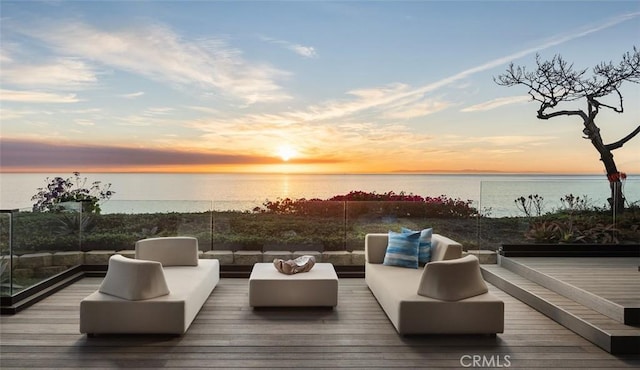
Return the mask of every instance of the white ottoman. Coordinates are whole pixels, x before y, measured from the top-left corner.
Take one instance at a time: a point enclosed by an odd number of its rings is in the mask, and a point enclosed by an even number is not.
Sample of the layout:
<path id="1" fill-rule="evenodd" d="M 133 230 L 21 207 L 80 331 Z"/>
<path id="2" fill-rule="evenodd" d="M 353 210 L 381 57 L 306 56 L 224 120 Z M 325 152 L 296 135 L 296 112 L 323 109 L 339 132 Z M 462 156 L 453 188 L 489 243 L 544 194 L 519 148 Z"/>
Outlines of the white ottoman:
<path id="1" fill-rule="evenodd" d="M 251 307 L 302 307 L 325 306 L 336 307 L 338 299 L 338 278 L 332 263 L 316 263 L 312 269 L 307 272 L 289 275 L 278 272 L 272 263 L 255 263 L 249 279 L 249 303 Z"/>

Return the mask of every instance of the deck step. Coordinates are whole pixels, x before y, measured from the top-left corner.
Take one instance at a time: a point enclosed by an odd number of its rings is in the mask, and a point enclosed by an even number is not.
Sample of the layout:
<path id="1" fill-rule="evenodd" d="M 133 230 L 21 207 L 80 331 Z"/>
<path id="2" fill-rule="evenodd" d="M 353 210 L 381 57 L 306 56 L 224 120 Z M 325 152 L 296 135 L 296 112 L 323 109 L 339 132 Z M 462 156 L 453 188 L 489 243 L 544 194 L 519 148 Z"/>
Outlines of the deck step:
<path id="1" fill-rule="evenodd" d="M 500 266 L 501 266 L 540 285 L 575 301 L 615 320 L 626 325 L 636 326 L 640 325 L 640 308 L 633 304 L 629 303 L 625 306 L 599 295 L 581 288 L 564 279 L 560 279 L 544 272 L 548 270 L 541 271 L 531 264 L 531 260 L 536 259 L 531 257 L 517 258 L 509 258 L 500 256 Z M 617 289 L 617 286 L 608 284 L 609 289 Z M 626 284 L 623 280 L 614 279 L 620 284 Z"/>
<path id="2" fill-rule="evenodd" d="M 625 325 L 582 304 L 555 292 L 512 271 L 499 265 L 482 265 L 483 276 L 485 280 L 542 313 L 610 353 L 615 354 L 640 354 L 640 328 Z"/>

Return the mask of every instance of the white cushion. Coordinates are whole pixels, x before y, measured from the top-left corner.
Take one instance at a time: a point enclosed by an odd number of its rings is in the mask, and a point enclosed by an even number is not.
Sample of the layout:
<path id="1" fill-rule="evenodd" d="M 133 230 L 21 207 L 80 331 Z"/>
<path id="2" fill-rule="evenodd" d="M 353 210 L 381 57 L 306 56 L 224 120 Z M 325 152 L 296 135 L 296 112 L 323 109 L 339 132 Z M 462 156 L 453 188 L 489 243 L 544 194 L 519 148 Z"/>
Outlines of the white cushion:
<path id="1" fill-rule="evenodd" d="M 100 292 L 128 300 L 141 300 L 153 298 L 170 294 L 162 267 L 161 262 L 133 259 L 118 255 L 112 255 L 109 260 L 109 264 L 107 273 L 99 289 Z"/>
<path id="2" fill-rule="evenodd" d="M 158 261 L 164 266 L 198 266 L 198 240 L 193 237 L 161 237 L 159 238 L 150 238 L 137 241 L 135 247 L 135 259 Z"/>
<path id="3" fill-rule="evenodd" d="M 417 294 L 436 299 L 448 301 L 456 301 L 483 294 L 488 292 L 488 288 L 482 276 L 478 258 L 472 255 L 464 256 L 466 257 L 450 260 L 438 261 L 427 263 L 422 274 Z"/>

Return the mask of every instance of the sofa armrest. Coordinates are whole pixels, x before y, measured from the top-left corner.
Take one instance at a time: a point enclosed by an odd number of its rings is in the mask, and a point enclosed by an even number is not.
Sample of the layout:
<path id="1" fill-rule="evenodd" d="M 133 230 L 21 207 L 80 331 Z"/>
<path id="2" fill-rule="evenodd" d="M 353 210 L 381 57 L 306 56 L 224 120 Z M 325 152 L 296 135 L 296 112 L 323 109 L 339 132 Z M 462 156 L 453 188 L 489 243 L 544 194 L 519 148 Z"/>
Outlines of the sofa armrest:
<path id="1" fill-rule="evenodd" d="M 137 241 L 135 247 L 135 258 L 138 259 L 148 260 L 161 262 L 163 266 L 198 266 L 198 240 L 193 237 L 161 237 L 159 238 L 150 238 Z"/>
<path id="2" fill-rule="evenodd" d="M 388 244 L 388 233 L 373 233 L 365 235 L 365 254 L 366 262 L 376 264 L 382 264 L 384 260 L 385 255 Z"/>
<path id="3" fill-rule="evenodd" d="M 482 276 L 478 258 L 472 255 L 468 255 L 465 257 L 452 260 L 438 261 L 427 263 L 422 274 L 417 294 L 419 295 L 447 301 L 456 301 L 483 294 L 488 292 L 488 288 Z"/>
<path id="4" fill-rule="evenodd" d="M 431 261 L 438 261 L 456 259 L 462 257 L 462 245 L 459 243 L 451 239 L 439 234 L 432 234 L 432 240 Z"/>
<path id="5" fill-rule="evenodd" d="M 100 292 L 124 299 L 129 300 L 144 300 L 166 295 L 170 293 L 163 271 L 161 263 L 154 261 L 132 259 L 117 254 L 110 257 L 106 275 L 99 288 Z"/>

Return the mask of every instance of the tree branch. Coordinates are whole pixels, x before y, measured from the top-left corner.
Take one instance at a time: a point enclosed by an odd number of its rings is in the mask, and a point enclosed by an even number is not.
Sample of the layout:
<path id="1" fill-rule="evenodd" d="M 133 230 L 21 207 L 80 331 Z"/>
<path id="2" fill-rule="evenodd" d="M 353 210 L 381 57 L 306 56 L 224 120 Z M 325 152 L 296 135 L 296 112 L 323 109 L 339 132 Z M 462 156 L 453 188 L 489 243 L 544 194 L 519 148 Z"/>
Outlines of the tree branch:
<path id="1" fill-rule="evenodd" d="M 602 103 L 594 98 L 592 100 L 597 102 L 598 106 L 600 106 L 611 109 L 612 110 L 617 113 L 622 113 L 624 112 L 623 103 L 623 98 L 621 93 L 617 88 L 612 90 L 617 93 L 619 102 L 619 107 L 614 107 L 616 106 L 609 105 Z"/>
<path id="2" fill-rule="evenodd" d="M 543 104 L 539 110 L 538 111 L 537 118 L 540 119 L 545 119 L 545 120 L 558 116 L 565 115 L 570 116 L 574 115 L 578 115 L 581 116 L 585 122 L 588 118 L 587 114 L 580 110 L 573 110 L 575 111 L 565 110 L 548 113 L 544 113 L 544 110 L 550 107 Z"/>
<path id="3" fill-rule="evenodd" d="M 617 149 L 621 147 L 627 142 L 640 133 L 640 126 L 638 126 L 635 130 L 628 135 L 621 139 L 613 143 L 611 143 L 604 146 L 609 150 L 612 150 Z"/>

